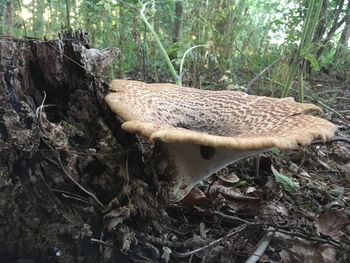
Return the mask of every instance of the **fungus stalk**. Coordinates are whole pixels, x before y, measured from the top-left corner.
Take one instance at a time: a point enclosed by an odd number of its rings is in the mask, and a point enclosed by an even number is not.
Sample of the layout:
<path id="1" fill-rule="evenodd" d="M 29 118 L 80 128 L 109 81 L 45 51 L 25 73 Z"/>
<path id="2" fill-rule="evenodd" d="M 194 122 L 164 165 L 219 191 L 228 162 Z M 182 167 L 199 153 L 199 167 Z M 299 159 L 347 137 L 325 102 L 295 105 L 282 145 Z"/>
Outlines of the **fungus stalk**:
<path id="1" fill-rule="evenodd" d="M 235 162 L 255 154 L 261 151 L 250 151 L 234 150 L 222 148 L 216 148 L 193 144 L 177 144 L 173 143 L 167 144 L 159 141 L 155 143 L 154 152 L 155 169 L 160 181 L 165 182 L 165 186 L 171 190 L 169 198 L 171 202 L 176 202 L 182 200 L 191 190 L 194 186 L 223 168 Z"/>

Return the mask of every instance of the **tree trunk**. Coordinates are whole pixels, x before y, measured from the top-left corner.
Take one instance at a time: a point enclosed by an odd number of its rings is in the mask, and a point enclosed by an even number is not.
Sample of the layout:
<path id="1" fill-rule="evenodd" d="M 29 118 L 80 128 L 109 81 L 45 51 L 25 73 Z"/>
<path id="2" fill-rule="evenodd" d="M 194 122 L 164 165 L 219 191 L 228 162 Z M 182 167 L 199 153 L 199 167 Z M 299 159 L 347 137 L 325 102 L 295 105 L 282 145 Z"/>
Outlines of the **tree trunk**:
<path id="1" fill-rule="evenodd" d="M 158 227 L 162 212 L 148 185 L 140 152 L 134 147 L 135 137 L 124 133 L 120 130 L 120 124 L 112 112 L 106 108 L 103 99 L 109 86 L 96 77 L 116 53 L 115 49 L 103 53 L 97 50 L 87 49 L 75 41 L 26 41 L 1 38 L 0 43 L 0 257 L 2 262 L 31 260 L 27 262 L 98 262 L 120 262 L 129 255 L 121 255 L 120 250 L 127 251 L 132 247 L 138 235 L 138 231 Z M 104 242 L 117 248 L 113 250 Z"/>
<path id="2" fill-rule="evenodd" d="M 36 1 L 35 4 L 35 10 L 33 20 L 33 28 L 32 32 L 34 33 L 33 37 L 40 37 L 44 35 L 44 27 L 45 23 L 44 20 L 45 2 L 43 1 Z"/>
<path id="3" fill-rule="evenodd" d="M 350 2 L 349 0 L 346 10 L 345 21 L 345 25 L 340 38 L 339 40 L 339 44 L 336 53 L 335 58 L 337 58 L 341 59 L 343 54 L 343 51 L 348 47 L 348 43 L 350 36 Z"/>
<path id="4" fill-rule="evenodd" d="M 336 7 L 335 7 L 332 21 L 332 25 L 326 34 L 326 35 L 320 43 L 320 47 L 317 51 L 316 53 L 316 57 L 319 58 L 326 49 L 330 40 L 334 35 L 335 34 L 337 29 L 341 27 L 345 21 L 345 18 L 339 19 L 341 13 L 343 8 L 344 2 L 344 0 L 339 0 L 337 1 L 336 2 Z"/>
<path id="5" fill-rule="evenodd" d="M 328 0 L 323 0 L 321 9 L 320 14 L 319 21 L 316 27 L 312 42 L 315 43 L 319 43 L 322 39 L 326 31 L 327 27 L 327 16 L 329 3 Z"/>
<path id="6" fill-rule="evenodd" d="M 10 0 L 8 0 L 6 5 L 6 9 L 7 25 L 7 34 L 8 36 L 12 36 L 12 14 L 13 10 L 12 1 Z"/>
<path id="7" fill-rule="evenodd" d="M 172 43 L 173 45 L 177 45 L 177 44 L 181 38 L 182 32 L 182 27 L 183 7 L 183 3 L 179 1 L 177 1 L 176 3 L 175 1 L 175 6 L 174 15 L 173 26 Z M 169 54 L 169 56 L 171 60 L 177 59 L 178 54 L 177 53 L 178 48 L 176 47 L 177 48 L 173 48 Z"/>

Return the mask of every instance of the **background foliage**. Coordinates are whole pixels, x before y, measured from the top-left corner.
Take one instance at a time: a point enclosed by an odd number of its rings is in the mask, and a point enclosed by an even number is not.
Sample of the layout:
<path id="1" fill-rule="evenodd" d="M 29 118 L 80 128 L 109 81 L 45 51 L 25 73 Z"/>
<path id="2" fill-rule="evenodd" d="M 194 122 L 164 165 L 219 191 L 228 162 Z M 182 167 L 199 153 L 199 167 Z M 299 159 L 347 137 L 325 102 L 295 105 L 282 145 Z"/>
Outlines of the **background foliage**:
<path id="1" fill-rule="evenodd" d="M 304 80 L 314 75 L 319 76 L 320 72 L 341 79 L 345 79 L 349 69 L 349 55 L 348 44 L 350 32 L 350 0 L 293 0 L 289 1 L 269 0 L 193 0 L 189 1 L 150 1 L 145 11 L 145 15 L 164 47 L 176 70 L 180 67 L 181 58 L 188 49 L 197 45 L 207 45 L 191 50 L 186 58 L 182 77 L 184 84 L 205 88 L 220 88 L 227 87 L 238 88 L 232 84 L 244 85 L 248 88 L 264 86 L 267 93 L 277 96 L 290 94 L 290 90 L 298 92 L 301 101 L 304 90 Z M 140 15 L 142 3 L 135 0 L 124 1 L 110 0 L 100 1 L 94 0 L 0 0 L 0 35 L 9 35 L 17 37 L 44 38 L 50 39 L 57 38 L 59 32 L 74 30 L 83 29 L 88 32 L 92 47 L 102 48 L 111 47 L 118 47 L 121 51 L 118 58 L 111 67 L 111 77 L 129 77 L 154 81 L 174 81 L 153 36 L 142 21 Z M 251 82 L 255 76 L 257 81 Z"/>

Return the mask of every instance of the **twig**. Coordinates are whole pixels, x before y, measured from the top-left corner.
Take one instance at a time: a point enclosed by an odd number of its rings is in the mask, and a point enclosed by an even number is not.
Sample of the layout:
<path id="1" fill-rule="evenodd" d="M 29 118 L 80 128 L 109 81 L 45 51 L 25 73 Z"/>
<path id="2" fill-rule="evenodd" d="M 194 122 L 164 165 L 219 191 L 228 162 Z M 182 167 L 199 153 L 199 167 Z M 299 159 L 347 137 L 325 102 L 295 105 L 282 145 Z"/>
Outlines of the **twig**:
<path id="1" fill-rule="evenodd" d="M 66 197 L 64 198 L 70 199 L 81 202 L 87 204 L 91 205 L 89 202 L 83 199 L 79 198 L 69 195 L 68 195 L 64 193 L 62 193 L 62 197 Z"/>
<path id="2" fill-rule="evenodd" d="M 179 248 L 188 248 L 190 247 L 206 245 L 207 243 L 207 241 L 203 240 L 199 240 L 192 238 L 187 239 L 183 241 L 173 241 L 162 238 L 157 237 L 146 234 L 147 235 L 140 235 L 143 237 L 149 241 L 149 242 L 154 244 L 168 247 Z"/>
<path id="3" fill-rule="evenodd" d="M 91 238 L 90 241 L 94 243 L 97 243 L 103 245 L 107 247 L 109 247 L 115 250 L 118 250 L 118 248 L 114 246 L 109 244 L 106 242 L 105 241 L 93 238 Z"/>
<path id="4" fill-rule="evenodd" d="M 240 222 L 247 224 L 251 224 L 252 223 L 248 221 L 235 216 L 226 215 L 226 214 L 216 211 L 215 211 L 211 214 L 219 216 L 225 219 L 227 219 L 231 221 L 235 221 Z"/>
<path id="5" fill-rule="evenodd" d="M 68 191 L 58 189 L 54 188 L 50 189 L 54 192 L 56 192 L 62 194 L 62 198 L 63 197 L 75 200 L 91 205 L 89 201 L 84 198 L 78 195 L 71 193 Z"/>
<path id="6" fill-rule="evenodd" d="M 246 223 L 244 224 L 248 226 L 257 225 L 263 225 L 273 227 L 275 231 L 276 231 L 293 236 L 301 237 L 302 238 L 309 240 L 325 243 L 332 245 L 337 248 L 344 248 L 344 247 L 341 243 L 337 241 L 332 238 L 324 239 L 319 237 L 315 237 L 308 233 L 303 229 L 298 226 L 287 225 L 283 226 L 278 225 L 278 224 L 265 221 L 257 221 L 253 222 L 247 221 L 238 217 L 230 216 L 231 215 L 226 215 L 220 212 L 213 212 L 213 214 L 215 214 L 227 219 L 235 221 L 240 221 Z M 303 232 L 305 233 L 296 232 L 292 232 L 284 229 L 293 229 L 298 230 Z M 350 250 L 350 248 L 346 247 L 347 250 Z"/>
<path id="7" fill-rule="evenodd" d="M 56 152 L 56 156 L 61 169 L 66 176 L 80 189 L 85 193 L 91 197 L 100 207 L 102 210 L 104 207 L 104 205 L 99 200 L 96 196 L 96 195 L 86 189 L 75 180 L 68 172 L 63 165 L 61 160 L 57 153 Z M 50 145 L 49 147 L 51 147 Z"/>
<path id="8" fill-rule="evenodd" d="M 348 143 L 349 145 L 350 143 L 350 138 L 339 136 L 333 136 L 333 137 L 329 139 L 329 140 L 325 142 L 321 140 L 315 140 L 311 143 L 314 144 L 328 144 L 330 143 L 339 141 Z"/>
<path id="9" fill-rule="evenodd" d="M 36 116 L 39 120 L 40 124 L 40 126 L 44 134 L 48 133 L 47 132 L 45 129 L 44 125 L 43 124 L 42 117 L 44 105 L 46 98 L 46 93 L 47 92 L 43 91 L 44 97 L 39 107 L 37 107 L 36 112 Z"/>
<path id="10" fill-rule="evenodd" d="M 350 98 L 346 97 L 338 97 L 335 99 L 339 100 L 343 100 L 350 101 Z"/>
<path id="11" fill-rule="evenodd" d="M 340 90 L 324 90 L 326 91 L 317 92 L 317 96 L 323 95 L 327 94 L 332 93 L 340 92 Z"/>
<path id="12" fill-rule="evenodd" d="M 332 112 L 338 116 L 343 119 L 345 119 L 345 117 L 337 111 L 333 109 L 329 106 L 324 103 L 315 95 L 311 93 L 311 97 L 305 94 L 303 95 L 307 98 L 311 100 L 313 99 L 320 105 L 331 112 Z"/>
<path id="13" fill-rule="evenodd" d="M 245 262 L 246 263 L 256 263 L 262 256 L 270 243 L 274 233 L 272 232 L 268 232 L 260 241 L 257 246 L 257 247 L 252 254 Z"/>
<path id="14" fill-rule="evenodd" d="M 235 228 L 228 234 L 220 238 L 209 243 L 209 244 L 199 248 L 193 250 L 188 252 L 181 253 L 177 252 L 173 252 L 173 254 L 175 257 L 182 258 L 190 256 L 201 251 L 210 249 L 220 244 L 228 239 L 233 236 L 241 232 L 247 228 L 248 224 L 244 224 Z"/>
<path id="15" fill-rule="evenodd" d="M 269 69 L 278 63 L 286 58 L 284 55 L 283 57 L 281 57 L 273 62 L 265 68 L 257 75 L 250 81 L 246 88 L 249 90 L 256 81 L 261 78 L 261 76 L 265 74 Z"/>
<path id="16" fill-rule="evenodd" d="M 308 235 L 297 232 L 292 232 L 285 230 L 276 228 L 275 230 L 278 232 L 292 236 L 294 236 L 309 240 L 314 241 L 320 242 L 329 244 L 339 249 L 343 249 L 350 250 L 350 248 L 346 247 L 345 247 L 339 242 L 331 238 L 327 239 L 317 237 L 309 236 Z"/>

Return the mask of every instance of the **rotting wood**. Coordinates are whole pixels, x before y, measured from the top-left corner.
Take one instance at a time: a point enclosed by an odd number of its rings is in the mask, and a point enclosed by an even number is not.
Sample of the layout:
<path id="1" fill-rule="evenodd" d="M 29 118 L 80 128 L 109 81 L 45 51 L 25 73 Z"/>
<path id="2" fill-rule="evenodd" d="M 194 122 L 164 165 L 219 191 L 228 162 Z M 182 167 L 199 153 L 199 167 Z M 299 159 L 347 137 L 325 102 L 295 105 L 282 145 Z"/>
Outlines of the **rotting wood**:
<path id="1" fill-rule="evenodd" d="M 103 68 L 117 53 L 116 49 L 101 51 L 86 48 L 74 39 L 50 41 L 29 40 L 19 40 L 4 36 L 0 40 L 0 247 L 0 256 L 5 262 L 26 259 L 44 262 L 58 258 L 64 262 L 96 262 L 103 258 L 105 261 L 122 258 L 119 250 L 109 254 L 89 239 L 94 238 L 100 240 L 101 235 L 106 240 L 124 251 L 128 250 L 135 238 L 135 226 L 142 227 L 152 226 L 159 229 L 160 210 L 144 177 L 143 166 L 140 150 L 132 148 L 136 138 L 120 131 L 120 124 L 111 111 L 105 106 L 103 99 L 109 86 L 96 76 L 103 72 Z M 129 220 L 132 216 L 132 227 L 123 222 Z M 71 179 L 77 182 L 83 189 L 78 187 Z M 112 229 L 111 233 L 105 232 L 107 228 Z"/>

